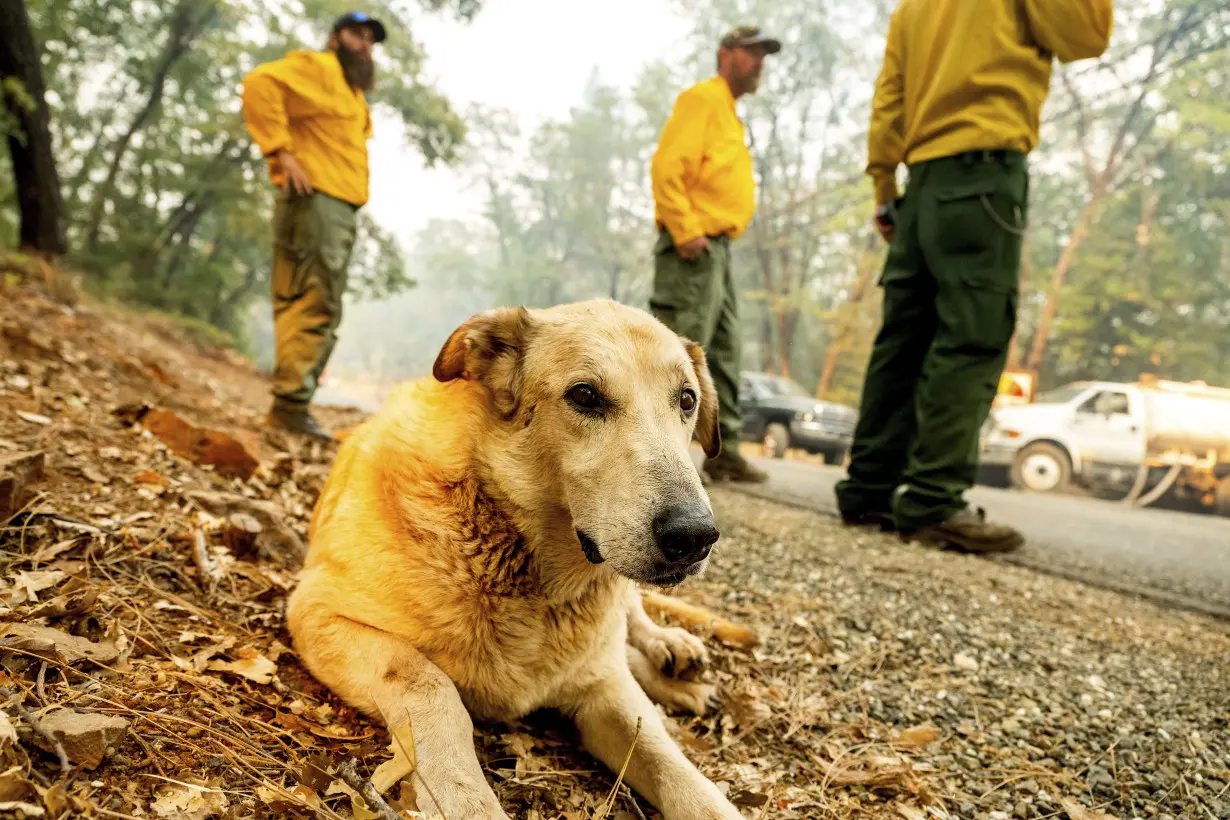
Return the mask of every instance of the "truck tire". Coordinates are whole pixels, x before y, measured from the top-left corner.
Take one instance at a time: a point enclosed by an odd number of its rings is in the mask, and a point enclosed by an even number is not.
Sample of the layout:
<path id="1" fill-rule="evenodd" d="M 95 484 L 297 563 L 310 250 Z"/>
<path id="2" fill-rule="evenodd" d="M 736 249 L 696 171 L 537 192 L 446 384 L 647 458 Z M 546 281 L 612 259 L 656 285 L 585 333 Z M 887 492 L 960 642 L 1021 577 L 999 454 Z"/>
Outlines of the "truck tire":
<path id="1" fill-rule="evenodd" d="M 1214 507 L 1217 514 L 1226 517 L 1230 517 L 1230 476 L 1222 479 L 1217 488 Z"/>
<path id="2" fill-rule="evenodd" d="M 773 458 L 783 458 L 790 444 L 790 435 L 786 426 L 780 423 L 772 423 L 768 425 L 762 442 L 765 456 Z"/>
<path id="3" fill-rule="evenodd" d="M 1055 494 L 1064 492 L 1070 487 L 1072 475 L 1072 466 L 1070 456 L 1060 447 L 1042 441 L 1025 447 L 1017 454 L 1010 472 L 1010 482 L 1015 489 L 1030 492 Z"/>

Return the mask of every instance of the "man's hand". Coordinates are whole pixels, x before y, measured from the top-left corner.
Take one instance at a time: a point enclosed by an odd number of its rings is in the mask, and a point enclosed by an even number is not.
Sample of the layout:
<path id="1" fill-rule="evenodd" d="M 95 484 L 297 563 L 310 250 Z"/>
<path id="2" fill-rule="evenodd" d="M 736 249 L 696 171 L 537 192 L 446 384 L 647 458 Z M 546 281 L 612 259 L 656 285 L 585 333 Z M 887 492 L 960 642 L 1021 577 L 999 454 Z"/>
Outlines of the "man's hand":
<path id="1" fill-rule="evenodd" d="M 692 261 L 696 259 L 705 251 L 710 248 L 708 238 L 704 236 L 700 236 L 682 245 L 677 248 L 679 255 L 684 259 L 688 261 Z"/>
<path id="2" fill-rule="evenodd" d="M 313 193 L 311 182 L 292 154 L 288 150 L 284 149 L 278 152 L 277 157 L 286 175 L 286 186 L 282 189 L 292 188 L 301 195 L 308 195 Z"/>
<path id="3" fill-rule="evenodd" d="M 885 241 L 891 244 L 895 231 L 895 226 L 896 212 L 895 203 L 886 203 L 877 207 L 874 214 L 873 221 L 877 230 Z"/>

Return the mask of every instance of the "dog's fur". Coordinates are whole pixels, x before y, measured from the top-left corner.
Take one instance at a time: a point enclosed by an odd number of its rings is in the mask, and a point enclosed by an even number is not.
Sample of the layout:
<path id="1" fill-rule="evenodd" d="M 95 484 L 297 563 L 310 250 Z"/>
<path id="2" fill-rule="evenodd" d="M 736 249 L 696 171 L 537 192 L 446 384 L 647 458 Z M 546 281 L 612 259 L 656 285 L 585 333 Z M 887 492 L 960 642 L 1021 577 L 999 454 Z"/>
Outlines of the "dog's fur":
<path id="1" fill-rule="evenodd" d="M 687 450 L 694 434 L 711 457 L 719 451 L 717 400 L 702 350 L 642 311 L 605 300 L 532 311 L 514 307 L 478 314 L 455 331 L 439 353 L 432 378 L 404 385 L 344 441 L 313 516 L 307 562 L 288 605 L 288 620 L 298 653 L 311 672 L 353 706 L 384 720 L 393 729 L 412 722 L 421 810 L 456 820 L 507 818 L 482 774 L 473 745 L 471 717 L 512 721 L 538 708 L 555 708 L 576 720 L 585 748 L 616 772 L 629 753 L 639 718 L 642 725 L 624 778 L 669 820 L 732 820 L 742 815 L 671 741 L 651 700 L 700 713 L 712 703 L 714 688 L 698 679 L 708 660 L 701 640 L 682 629 L 659 627 L 644 613 L 634 581 L 668 585 L 704 571 L 707 557 L 686 568 L 665 568 L 653 523 L 670 504 L 699 511 L 712 529 L 711 505 Z M 579 382 L 594 386 L 608 401 L 600 413 L 579 410 L 573 390 Z"/>

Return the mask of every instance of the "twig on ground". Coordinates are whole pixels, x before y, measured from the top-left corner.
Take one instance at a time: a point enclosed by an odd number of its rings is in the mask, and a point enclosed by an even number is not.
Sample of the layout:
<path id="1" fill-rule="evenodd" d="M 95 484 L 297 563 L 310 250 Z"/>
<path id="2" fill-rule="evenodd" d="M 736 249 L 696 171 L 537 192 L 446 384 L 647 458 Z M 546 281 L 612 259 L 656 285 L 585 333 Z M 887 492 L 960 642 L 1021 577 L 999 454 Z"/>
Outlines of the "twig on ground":
<path id="1" fill-rule="evenodd" d="M 594 820 L 604 820 L 614 807 L 615 799 L 623 782 L 624 777 L 637 743 L 642 725 L 642 719 L 638 715 L 636 727 L 627 755 L 619 773 L 615 784 Z"/>
<path id="2" fill-rule="evenodd" d="M 337 774 L 345 783 L 360 794 L 371 810 L 384 820 L 402 820 L 399 816 L 379 793 L 371 782 L 360 776 L 357 770 L 357 758 L 351 757 L 339 767 Z"/>
<path id="3" fill-rule="evenodd" d="M 21 694 L 16 694 L 6 688 L 0 688 L 0 693 L 13 704 L 22 717 L 30 727 L 48 740 L 52 745 L 59 759 L 62 772 L 66 774 L 72 770 L 72 766 L 62 744 L 21 702 Z"/>
<path id="4" fill-rule="evenodd" d="M 637 816 L 638 820 L 648 820 L 648 819 L 637 802 L 630 788 L 624 783 L 621 788 L 623 795 L 633 810 L 633 813 Z"/>
<path id="5" fill-rule="evenodd" d="M 209 555 L 205 535 L 201 530 L 194 530 L 194 539 L 193 557 L 210 597 L 214 594 L 221 576 L 220 569 Z"/>

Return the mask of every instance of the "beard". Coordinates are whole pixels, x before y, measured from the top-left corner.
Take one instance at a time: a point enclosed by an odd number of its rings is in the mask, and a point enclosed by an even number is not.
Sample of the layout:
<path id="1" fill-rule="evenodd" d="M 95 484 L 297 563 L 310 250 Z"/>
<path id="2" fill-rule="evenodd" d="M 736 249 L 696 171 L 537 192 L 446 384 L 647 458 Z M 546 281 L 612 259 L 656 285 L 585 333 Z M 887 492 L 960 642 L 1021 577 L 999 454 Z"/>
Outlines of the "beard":
<path id="1" fill-rule="evenodd" d="M 374 61 L 358 52 L 349 49 L 343 44 L 339 42 L 337 46 L 337 57 L 343 70 L 344 77 L 350 86 L 365 91 L 371 91 L 375 84 L 375 68 Z"/>
<path id="2" fill-rule="evenodd" d="M 750 71 L 739 78 L 739 84 L 741 89 L 744 94 L 751 94 L 756 92 L 759 86 L 761 77 L 760 72 L 754 71 Z"/>

